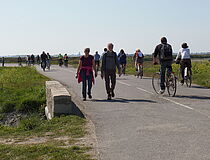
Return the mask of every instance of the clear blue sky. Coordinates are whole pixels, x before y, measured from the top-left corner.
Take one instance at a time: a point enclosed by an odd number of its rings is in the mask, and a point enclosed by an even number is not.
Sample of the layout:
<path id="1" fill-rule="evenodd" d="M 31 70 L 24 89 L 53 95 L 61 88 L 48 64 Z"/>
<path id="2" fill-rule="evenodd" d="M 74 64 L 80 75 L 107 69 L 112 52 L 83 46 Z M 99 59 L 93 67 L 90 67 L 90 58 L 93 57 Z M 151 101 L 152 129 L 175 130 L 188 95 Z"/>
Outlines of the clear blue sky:
<path id="1" fill-rule="evenodd" d="M 156 44 L 158 44 L 162 36 L 167 36 L 168 40 L 173 46 L 175 53 L 182 42 L 188 42 L 193 52 L 210 51 L 210 0 L 176 0 L 172 1 L 168 0 L 0 0 L 0 56 L 10 54 L 19 54 L 40 53 L 45 50 L 53 54 L 62 53 L 75 53 L 82 52 L 85 47 L 91 47 L 92 53 L 98 50 L 101 52 L 108 42 L 114 42 L 117 53 L 123 47 L 127 53 L 133 53 L 136 48 L 140 48 L 145 53 L 152 53 Z"/>

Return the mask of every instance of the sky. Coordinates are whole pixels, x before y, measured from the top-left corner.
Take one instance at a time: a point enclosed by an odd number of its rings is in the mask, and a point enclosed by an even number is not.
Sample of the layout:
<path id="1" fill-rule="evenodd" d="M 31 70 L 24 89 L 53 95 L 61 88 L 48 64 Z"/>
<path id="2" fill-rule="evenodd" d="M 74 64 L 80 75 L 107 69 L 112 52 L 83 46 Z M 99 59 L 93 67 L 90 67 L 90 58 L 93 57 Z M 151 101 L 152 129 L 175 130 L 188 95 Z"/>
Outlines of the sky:
<path id="1" fill-rule="evenodd" d="M 0 0 L 0 56 L 6 55 L 31 54 L 40 54 L 43 50 L 52 54 L 65 53 L 69 54 L 83 52 L 84 48 L 89 47 L 93 55 L 96 50 L 102 53 L 103 49 L 110 42 L 114 43 L 116 52 L 123 48 L 126 53 L 132 53 L 139 47 L 144 53 L 149 54 L 153 53 L 155 46 L 160 43 L 160 38 L 165 35 L 169 42 L 173 47 L 174 52 L 178 52 L 182 42 L 187 42 L 192 52 L 210 52 L 210 0 L 118 0 Z"/>

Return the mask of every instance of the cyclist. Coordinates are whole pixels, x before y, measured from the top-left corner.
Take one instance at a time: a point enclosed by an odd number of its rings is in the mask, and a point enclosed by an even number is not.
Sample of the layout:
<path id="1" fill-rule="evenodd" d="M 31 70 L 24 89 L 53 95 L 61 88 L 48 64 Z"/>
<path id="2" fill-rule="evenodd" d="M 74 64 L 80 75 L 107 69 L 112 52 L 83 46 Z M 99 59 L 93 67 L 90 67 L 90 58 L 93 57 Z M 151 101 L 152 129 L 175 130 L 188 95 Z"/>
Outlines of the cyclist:
<path id="1" fill-rule="evenodd" d="M 99 71 L 100 63 L 100 56 L 97 50 L 94 56 L 94 59 L 97 71 Z"/>
<path id="2" fill-rule="evenodd" d="M 190 70 L 190 71 L 192 75 L 191 67 L 192 69 L 191 61 L 190 50 L 187 44 L 188 43 L 184 43 L 183 42 L 182 47 L 179 51 L 177 55 L 176 60 L 175 60 L 178 65 L 180 60 L 180 69 L 182 78 L 181 82 L 183 85 L 184 81 L 184 77 L 185 79 L 184 75 L 185 75 L 184 71 L 186 67 Z"/>
<path id="3" fill-rule="evenodd" d="M 47 54 L 43 51 L 41 55 L 41 67 L 43 70 L 44 72 L 47 64 Z"/>
<path id="4" fill-rule="evenodd" d="M 69 58 L 67 54 L 65 54 L 64 57 L 64 66 L 67 67 L 68 67 L 68 60 Z"/>
<path id="5" fill-rule="evenodd" d="M 61 67 L 63 64 L 63 57 L 60 53 L 58 57 L 59 66 Z"/>
<path id="6" fill-rule="evenodd" d="M 159 57 L 159 61 L 161 66 L 160 71 L 161 76 L 160 89 L 159 93 L 162 94 L 165 92 L 165 78 L 166 68 L 167 70 L 167 74 L 168 74 L 172 73 L 172 69 L 173 55 L 172 56 L 173 52 L 172 47 L 171 45 L 167 43 L 167 39 L 168 38 L 165 37 L 161 38 L 161 44 L 157 45 L 153 54 L 153 63 L 154 65 L 158 64 L 157 57 L 158 55 Z"/>
<path id="7" fill-rule="evenodd" d="M 47 56 L 46 65 L 48 69 L 49 70 L 50 70 L 51 62 L 51 57 L 49 53 L 47 53 Z"/>
<path id="8" fill-rule="evenodd" d="M 144 54 L 142 53 L 140 49 L 137 49 L 135 53 L 133 58 L 136 70 L 137 74 L 135 76 L 139 77 L 140 73 L 140 68 L 143 70 Z M 143 76 L 143 71 L 142 72 L 141 76 Z"/>
<path id="9" fill-rule="evenodd" d="M 118 60 L 120 64 L 120 66 L 122 70 L 122 74 L 126 75 L 125 74 L 127 61 L 127 57 L 123 49 L 121 49 L 119 54 L 118 55 Z"/>

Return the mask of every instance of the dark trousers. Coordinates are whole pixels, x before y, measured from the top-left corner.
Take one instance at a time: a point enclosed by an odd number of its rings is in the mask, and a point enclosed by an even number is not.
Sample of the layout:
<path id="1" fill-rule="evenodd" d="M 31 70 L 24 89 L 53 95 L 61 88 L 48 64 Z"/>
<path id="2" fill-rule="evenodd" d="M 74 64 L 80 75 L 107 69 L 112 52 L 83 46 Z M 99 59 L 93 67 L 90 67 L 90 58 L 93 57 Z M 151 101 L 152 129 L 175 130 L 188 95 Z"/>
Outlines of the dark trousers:
<path id="1" fill-rule="evenodd" d="M 192 74 L 191 67 L 192 69 L 191 60 L 189 59 L 183 59 L 182 61 L 181 59 L 180 65 L 180 69 L 182 77 L 182 80 L 184 80 L 185 68 L 187 67 L 190 71 L 192 76 Z"/>
<path id="2" fill-rule="evenodd" d="M 164 61 L 166 62 L 161 62 L 161 66 L 160 70 L 161 78 L 160 86 L 162 90 L 165 90 L 165 80 L 166 68 L 167 70 L 167 74 L 173 73 L 172 72 L 172 61 Z"/>
<path id="3" fill-rule="evenodd" d="M 88 76 L 86 75 L 86 71 L 81 71 L 81 74 L 80 72 L 82 79 L 82 90 L 83 98 L 86 98 L 87 92 L 89 96 L 90 95 L 91 95 L 92 84 L 93 74 L 92 73 Z M 88 93 L 87 90 L 87 85 L 88 87 Z"/>
<path id="4" fill-rule="evenodd" d="M 108 70 L 106 71 L 105 72 L 105 82 L 107 94 L 111 94 L 111 92 L 113 92 L 115 88 L 116 84 L 116 71 L 114 70 Z M 110 85 L 110 80 L 111 82 L 111 88 Z"/>

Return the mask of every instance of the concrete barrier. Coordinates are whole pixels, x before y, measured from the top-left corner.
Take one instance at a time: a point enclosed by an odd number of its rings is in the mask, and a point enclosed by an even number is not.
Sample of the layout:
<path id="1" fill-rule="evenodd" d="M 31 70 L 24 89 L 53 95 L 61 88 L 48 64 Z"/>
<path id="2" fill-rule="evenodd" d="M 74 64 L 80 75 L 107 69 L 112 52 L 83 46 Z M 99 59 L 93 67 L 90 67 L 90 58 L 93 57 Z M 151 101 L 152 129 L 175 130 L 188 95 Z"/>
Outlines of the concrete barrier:
<path id="1" fill-rule="evenodd" d="M 77 106 L 72 102 L 70 93 L 67 90 L 62 84 L 57 81 L 47 81 L 46 84 L 46 91 L 47 105 L 45 108 L 45 112 L 47 119 L 51 119 L 56 116 L 65 115 L 76 115 L 81 117 L 85 117 L 84 116 Z"/>

